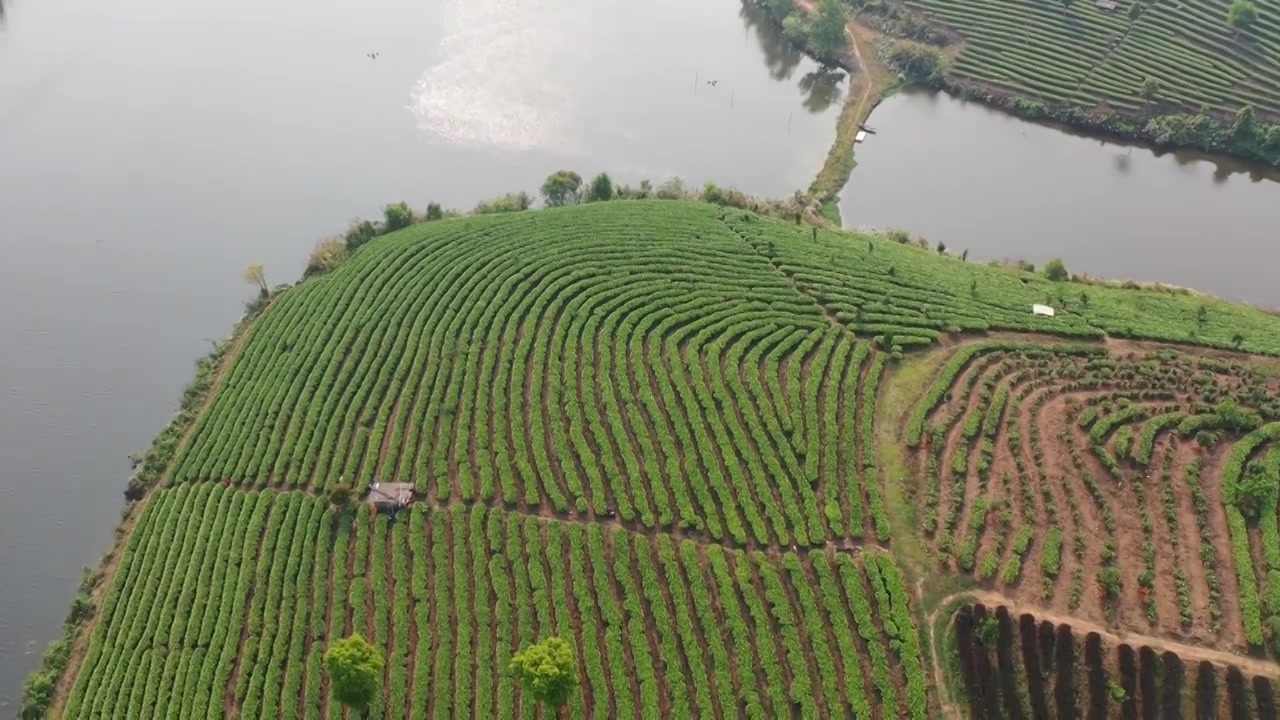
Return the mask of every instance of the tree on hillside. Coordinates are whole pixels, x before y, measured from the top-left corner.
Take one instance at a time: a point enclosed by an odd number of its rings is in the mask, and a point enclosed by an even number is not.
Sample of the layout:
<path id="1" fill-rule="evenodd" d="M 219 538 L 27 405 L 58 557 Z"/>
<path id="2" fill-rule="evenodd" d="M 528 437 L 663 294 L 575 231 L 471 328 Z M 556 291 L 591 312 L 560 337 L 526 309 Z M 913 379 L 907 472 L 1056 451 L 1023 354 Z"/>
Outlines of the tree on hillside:
<path id="1" fill-rule="evenodd" d="M 360 714 L 377 695 L 381 689 L 384 661 L 380 653 L 359 634 L 354 634 L 332 644 L 326 651 L 323 658 L 329 675 L 331 694 L 338 702 Z"/>
<path id="2" fill-rule="evenodd" d="M 443 211 L 441 205 L 435 202 L 430 202 L 427 207 L 426 216 L 426 221 L 433 221 L 443 219 Z"/>
<path id="3" fill-rule="evenodd" d="M 1237 0 L 1228 7 L 1227 21 L 1231 27 L 1239 31 L 1247 31 L 1258 21 L 1258 11 L 1256 5 L 1249 0 Z"/>
<path id="4" fill-rule="evenodd" d="M 1154 99 L 1159 95 L 1161 88 L 1159 80 L 1153 77 L 1147 77 L 1144 81 L 1140 90 L 1140 94 L 1142 98 L 1149 101 Z"/>
<path id="5" fill-rule="evenodd" d="M 1132 22 L 1137 20 L 1142 13 L 1143 7 L 1139 2 L 1133 2 L 1129 7 L 1127 14 L 1128 19 Z"/>
<path id="6" fill-rule="evenodd" d="M 1255 136 L 1256 126 L 1256 115 L 1252 106 L 1246 105 L 1237 112 L 1236 117 L 1231 127 L 1231 136 L 1239 140 L 1249 140 Z"/>
<path id="7" fill-rule="evenodd" d="M 242 277 L 248 283 L 259 287 L 261 297 L 266 297 L 269 293 L 269 291 L 265 277 L 264 266 L 262 263 L 255 263 L 248 266 L 245 270 Z"/>
<path id="8" fill-rule="evenodd" d="M 367 219 L 362 221 L 353 221 L 344 238 L 348 252 L 354 252 L 379 234 L 379 230 L 375 224 Z"/>
<path id="9" fill-rule="evenodd" d="M 889 64 L 899 71 L 902 76 L 911 81 L 930 83 L 938 78 L 942 71 L 943 65 L 942 54 L 936 49 L 914 41 L 900 40 L 893 44 L 888 57 Z"/>
<path id="10" fill-rule="evenodd" d="M 810 41 L 814 52 L 821 57 L 834 59 L 843 51 L 847 43 L 846 26 L 848 19 L 847 13 L 841 0 L 821 0 L 810 26 Z"/>
<path id="11" fill-rule="evenodd" d="M 567 704 L 570 694 L 577 685 L 579 672 L 573 646 L 563 638 L 552 636 L 534 644 L 515 654 L 509 666 L 521 683 L 525 692 L 557 713 Z"/>
<path id="12" fill-rule="evenodd" d="M 1061 282 L 1069 279 L 1069 274 L 1063 262 L 1060 258 L 1054 258 L 1045 264 L 1043 271 L 1046 277 L 1050 280 L 1056 282 Z"/>
<path id="13" fill-rule="evenodd" d="M 316 245 L 308 259 L 308 262 L 303 274 L 304 278 L 326 273 L 331 271 L 341 264 L 346 258 L 348 254 L 347 247 L 342 237 L 337 236 L 320 240 Z"/>
<path id="14" fill-rule="evenodd" d="M 389 204 L 384 207 L 385 226 L 387 233 L 410 226 L 413 222 L 413 214 L 406 202 L 399 202 L 401 203 Z"/>
<path id="15" fill-rule="evenodd" d="M 613 182 L 608 174 L 602 172 L 592 179 L 587 191 L 586 202 L 594 202 L 612 200 L 615 194 Z"/>
<path id="16" fill-rule="evenodd" d="M 541 187 L 541 193 L 546 207 L 556 207 L 573 204 L 578 201 L 582 180 L 581 176 L 576 172 L 567 170 L 560 170 L 547 177 Z"/>

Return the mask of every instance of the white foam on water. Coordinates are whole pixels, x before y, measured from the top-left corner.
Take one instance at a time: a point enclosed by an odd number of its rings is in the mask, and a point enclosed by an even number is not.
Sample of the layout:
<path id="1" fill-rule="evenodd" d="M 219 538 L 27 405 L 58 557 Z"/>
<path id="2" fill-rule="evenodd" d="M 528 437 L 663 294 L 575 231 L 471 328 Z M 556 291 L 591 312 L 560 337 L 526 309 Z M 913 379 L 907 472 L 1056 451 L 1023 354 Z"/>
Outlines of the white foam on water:
<path id="1" fill-rule="evenodd" d="M 574 35 L 582 20 L 565 22 L 575 15 L 571 0 L 449 0 L 445 6 L 444 33 L 440 49 L 444 60 L 424 72 L 411 93 L 409 109 L 417 118 L 418 127 L 430 136 L 460 145 L 518 150 L 536 148 L 564 152 L 572 151 L 572 139 L 567 120 L 573 113 L 575 65 L 583 60 L 574 50 Z"/>

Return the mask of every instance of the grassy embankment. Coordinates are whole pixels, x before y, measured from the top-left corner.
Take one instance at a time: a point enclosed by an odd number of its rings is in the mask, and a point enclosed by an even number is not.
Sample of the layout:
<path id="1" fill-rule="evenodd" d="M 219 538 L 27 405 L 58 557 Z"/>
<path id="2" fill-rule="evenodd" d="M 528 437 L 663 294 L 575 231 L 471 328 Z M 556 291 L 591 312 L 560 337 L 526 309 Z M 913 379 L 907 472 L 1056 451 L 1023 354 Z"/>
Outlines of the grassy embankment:
<path id="1" fill-rule="evenodd" d="M 1280 354 L 1280 317 L 1187 293 L 1050 282 L 1042 276 L 967 262 L 882 238 L 805 228 L 714 205 L 671 201 L 616 201 L 569 208 L 429 222 L 374 240 L 332 272 L 282 292 L 228 359 L 208 403 L 193 403 L 185 431 L 165 436 L 145 510 L 129 530 L 77 642 L 74 672 L 53 679 L 65 718 L 105 709 L 153 717 L 176 708 L 211 717 L 334 714 L 319 657 L 328 642 L 353 630 L 364 632 L 389 658 L 381 708 L 414 707 L 424 716 L 498 708 L 504 716 L 529 704 L 501 669 L 518 646 L 554 632 L 571 639 L 581 660 L 581 687 L 571 714 L 781 715 L 797 706 L 816 717 L 869 708 L 873 697 L 896 716 L 936 717 L 925 608 L 967 578 L 916 584 L 933 569 L 908 496 L 906 446 L 886 445 L 885 427 L 932 374 L 912 351 L 1001 330 L 1094 342 L 1112 334 Z M 392 525 L 365 509 L 338 513 L 322 499 L 341 478 L 361 483 L 374 476 L 414 483 L 416 509 Z M 1054 320 L 1030 315 L 1030 304 L 1048 301 L 1060 309 Z"/>

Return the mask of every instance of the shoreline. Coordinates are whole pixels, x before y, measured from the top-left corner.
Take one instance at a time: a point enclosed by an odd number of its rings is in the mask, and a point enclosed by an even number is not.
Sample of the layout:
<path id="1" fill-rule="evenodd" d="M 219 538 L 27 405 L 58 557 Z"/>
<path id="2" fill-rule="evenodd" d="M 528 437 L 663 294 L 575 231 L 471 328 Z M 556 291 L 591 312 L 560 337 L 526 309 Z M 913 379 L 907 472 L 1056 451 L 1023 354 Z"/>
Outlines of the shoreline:
<path id="1" fill-rule="evenodd" d="M 86 654 L 103 605 L 112 589 L 114 577 L 136 524 L 154 491 L 164 486 L 164 476 L 177 452 L 190 438 L 191 433 L 234 364 L 240 350 L 251 336 L 259 318 L 281 292 L 287 292 L 291 287 L 273 291 L 268 301 L 255 303 L 243 314 L 230 335 L 217 344 L 213 351 L 197 359 L 195 376 L 183 392 L 180 410 L 159 433 L 139 458 L 123 492 L 126 501 L 120 512 L 120 521 L 113 531 L 113 540 L 96 565 L 86 567 L 60 634 L 49 642 L 38 667 L 31 671 L 24 680 L 19 703 L 19 717 L 45 718 L 50 711 L 63 705 Z"/>
<path id="2" fill-rule="evenodd" d="M 25 692 L 21 713 L 23 717 L 43 717 L 50 707 L 61 707 L 73 686 L 98 623 L 97 611 L 112 591 L 115 572 L 142 510 L 155 490 L 166 486 L 173 459 L 190 440 L 192 431 L 204 416 L 235 364 L 245 344 L 254 336 L 259 320 L 275 299 L 300 285 L 305 279 L 272 292 L 269 300 L 252 306 L 236 325 L 234 332 L 198 364 L 196 376 L 185 392 L 181 411 L 159 435 L 147 452 L 130 487 L 140 489 L 138 496 L 126 505 L 111 548 L 105 553 L 99 566 L 88 570 L 85 584 L 74 602 L 62 638 L 53 640 L 44 666 L 29 676 L 26 690 L 30 688 L 33 679 L 40 678 L 48 689 L 47 697 L 37 713 L 29 714 Z M 1206 348 L 1266 359 L 1271 353 L 1264 349 L 1234 350 L 1214 344 L 1152 338 L 1140 340 L 1189 350 L 1194 348 L 1202 353 Z M 1104 338 L 1120 339 L 1127 335 L 1100 328 Z M 60 667 L 49 667 L 50 656 L 62 659 Z M 1158 288 L 1142 288 L 1142 292 L 1179 292 Z M 1044 343 L 1057 336 L 1039 335 Z M 1243 303 L 1220 301 L 1228 304 L 1249 307 Z M 915 248 L 918 252 L 931 253 L 927 248 Z M 876 242 L 886 243 L 892 241 L 882 238 Z"/>
<path id="3" fill-rule="evenodd" d="M 1141 113 L 1091 110 L 1083 106 L 1051 102 L 995 87 L 953 79 L 944 66 L 941 76 L 933 82 L 910 81 L 900 77 L 877 58 L 875 44 L 893 36 L 875 31 L 851 16 L 845 28 L 850 42 L 833 65 L 847 72 L 851 82 L 836 128 L 836 134 L 827 157 L 806 193 L 822 206 L 822 217 L 839 227 L 843 226 L 836 200 L 856 167 L 854 136 L 881 101 L 896 89 L 907 88 L 941 92 L 958 100 L 975 102 L 1013 117 L 1091 139 L 1116 141 L 1157 153 L 1194 153 L 1201 159 L 1219 163 L 1225 160 L 1244 165 L 1237 171 L 1257 175 L 1280 174 L 1280 124 L 1252 122 L 1246 138 L 1238 125 L 1212 116 L 1178 112 L 1161 112 Z M 821 64 L 833 64 L 813 51 L 807 42 L 790 41 L 807 56 Z M 963 36 L 960 40 L 937 48 L 951 61 L 963 49 Z M 793 8 L 809 17 L 815 12 L 815 0 L 793 0 Z M 782 30 L 783 23 L 767 6 L 759 4 L 768 20 Z M 957 32 L 926 17 L 926 21 Z M 871 52 L 862 52 L 864 44 Z"/>

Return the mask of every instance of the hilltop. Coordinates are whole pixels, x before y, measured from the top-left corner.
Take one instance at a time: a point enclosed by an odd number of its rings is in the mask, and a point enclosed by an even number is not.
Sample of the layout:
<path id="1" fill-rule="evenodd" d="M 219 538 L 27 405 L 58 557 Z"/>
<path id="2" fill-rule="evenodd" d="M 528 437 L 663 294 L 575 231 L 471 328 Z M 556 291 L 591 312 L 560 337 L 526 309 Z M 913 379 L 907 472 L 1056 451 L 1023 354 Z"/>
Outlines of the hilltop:
<path id="1" fill-rule="evenodd" d="M 379 717 L 534 714 L 506 667 L 515 649 L 554 633 L 575 645 L 582 674 L 570 715 L 933 717 L 968 700 L 961 678 L 945 689 L 933 680 L 977 661 L 940 635 L 964 588 L 982 586 L 1019 609 L 1111 624 L 1188 652 L 1208 644 L 1257 651 L 1271 641 L 1261 623 L 1280 609 L 1270 580 L 1276 500 L 1241 491 L 1242 479 L 1280 470 L 1274 365 L 1239 351 L 1280 356 L 1280 317 L 1184 291 L 1051 281 L 1043 274 L 972 263 L 894 239 L 808 228 L 706 203 L 628 200 L 419 223 L 370 241 L 334 270 L 278 292 L 202 370 L 178 420 L 147 457 L 140 494 L 99 583 L 89 583 L 68 641 L 37 685 L 64 715 L 336 716 L 320 656 L 330 641 L 359 630 L 388 657 Z M 1168 458 L 1196 457 L 1212 533 L 1201 539 L 1193 513 L 1177 527 L 1107 510 L 1155 505 L 1158 487 L 1133 500 L 1134 477 L 1168 468 L 1168 493 L 1193 507 L 1192 479 Z M 373 479 L 410 484 L 412 507 L 388 519 L 370 501 L 342 511 L 326 500 L 344 482 L 362 491 Z M 1215 598 L 1218 621 L 1181 623 L 1182 589 L 1165 575 L 1203 548 L 1217 563 L 1187 571 L 1188 603 Z M 1074 583 L 1098 591 L 1110 566 L 1126 571 L 1118 592 L 1070 604 Z M 1152 567 L 1156 576 L 1139 597 L 1128 578 Z M 1054 318 L 1031 314 L 1035 303 L 1052 305 Z"/>

